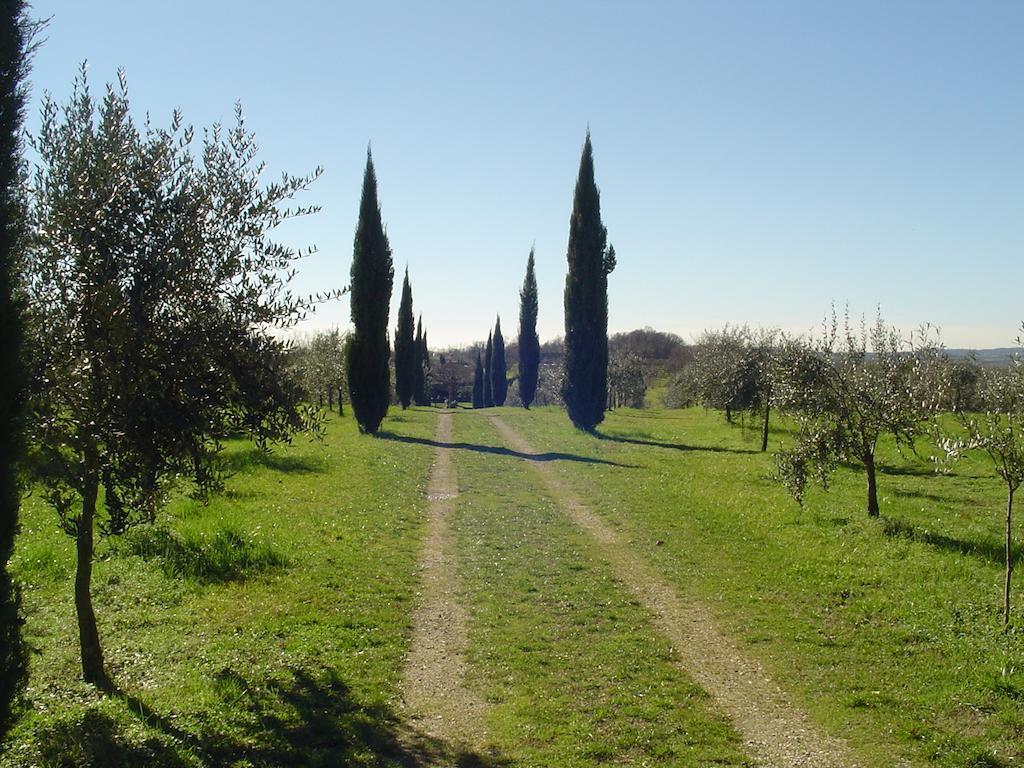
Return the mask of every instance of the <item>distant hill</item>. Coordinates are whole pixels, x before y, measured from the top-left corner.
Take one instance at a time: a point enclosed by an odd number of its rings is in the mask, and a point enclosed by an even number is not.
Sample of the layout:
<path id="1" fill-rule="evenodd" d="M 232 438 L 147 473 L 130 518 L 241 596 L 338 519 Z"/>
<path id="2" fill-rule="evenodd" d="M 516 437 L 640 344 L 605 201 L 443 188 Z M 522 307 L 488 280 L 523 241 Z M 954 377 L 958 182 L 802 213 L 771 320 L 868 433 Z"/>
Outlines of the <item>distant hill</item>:
<path id="1" fill-rule="evenodd" d="M 947 349 L 946 352 L 951 357 L 968 357 L 973 355 L 979 363 L 987 365 L 1000 365 L 1008 363 L 1017 355 L 1021 354 L 1021 349 L 1017 347 L 1010 347 L 1008 348 L 997 348 L 976 350 L 966 349 Z"/>

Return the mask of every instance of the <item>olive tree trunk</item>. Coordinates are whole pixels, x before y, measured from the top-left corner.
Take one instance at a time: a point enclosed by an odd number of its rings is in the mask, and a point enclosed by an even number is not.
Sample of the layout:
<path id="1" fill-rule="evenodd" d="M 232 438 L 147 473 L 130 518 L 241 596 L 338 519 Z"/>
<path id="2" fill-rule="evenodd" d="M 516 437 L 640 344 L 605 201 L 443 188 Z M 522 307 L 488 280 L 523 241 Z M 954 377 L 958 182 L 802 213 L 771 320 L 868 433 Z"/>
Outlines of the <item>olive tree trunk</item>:
<path id="1" fill-rule="evenodd" d="M 103 687 L 109 686 L 109 679 L 106 675 L 96 620 L 91 598 L 91 583 L 94 543 L 94 524 L 98 494 L 99 478 L 95 457 L 87 457 L 81 516 L 78 521 L 76 541 L 77 559 L 75 585 L 75 602 L 80 641 L 83 678 L 87 682 Z"/>
<path id="2" fill-rule="evenodd" d="M 1010 485 L 1008 492 L 1006 515 L 1005 542 L 1005 569 L 1004 602 L 1003 609 L 1004 627 L 1009 626 L 1010 614 L 1011 580 L 1013 568 L 1012 547 L 1012 515 L 1014 488 Z"/>
<path id="3" fill-rule="evenodd" d="M 761 451 L 766 453 L 768 446 L 769 427 L 770 409 L 770 403 L 766 402 L 765 406 L 763 426 L 762 430 Z"/>
<path id="4" fill-rule="evenodd" d="M 870 517 L 879 517 L 879 507 L 877 495 L 876 474 L 875 463 L 873 453 L 868 452 L 864 455 L 862 459 L 865 466 L 867 478 L 867 512 Z"/>

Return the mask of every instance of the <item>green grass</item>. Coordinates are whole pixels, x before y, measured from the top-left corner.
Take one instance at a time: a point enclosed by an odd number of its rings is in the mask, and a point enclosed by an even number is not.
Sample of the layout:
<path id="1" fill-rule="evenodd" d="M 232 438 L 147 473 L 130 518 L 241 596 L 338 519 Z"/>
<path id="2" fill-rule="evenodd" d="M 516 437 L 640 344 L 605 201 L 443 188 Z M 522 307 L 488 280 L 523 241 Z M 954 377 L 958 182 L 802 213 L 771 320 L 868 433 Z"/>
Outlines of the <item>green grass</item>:
<path id="1" fill-rule="evenodd" d="M 396 740 L 401 662 L 407 646 L 436 414 L 413 408 L 384 422 L 393 439 L 361 438 L 350 418 L 331 417 L 323 443 L 299 440 L 267 456 L 240 442 L 230 445 L 227 491 L 206 505 L 178 497 L 156 523 L 98 546 L 94 594 L 108 665 L 120 692 L 105 696 L 80 682 L 72 601 L 73 547 L 37 494 L 26 500 L 13 568 L 24 587 L 27 638 L 34 651 L 26 708 L 0 757 L 0 766 L 348 766 L 382 768 L 402 764 Z M 1000 620 L 1003 489 L 981 457 L 959 465 L 951 475 L 935 475 L 927 462 L 882 446 L 881 521 L 866 518 L 863 475 L 853 467 L 840 469 L 831 492 L 811 491 L 802 510 L 770 479 L 771 457 L 758 453 L 758 435 L 703 411 L 615 411 L 600 429 L 606 440 L 575 432 L 558 409 L 495 410 L 541 451 L 566 455 L 550 464 L 684 595 L 707 602 L 725 633 L 734 636 L 824 728 L 849 740 L 867 766 L 1014 766 L 1024 762 L 1024 582 L 1014 596 L 1015 628 L 1004 634 Z M 676 765 L 744 764 L 735 734 L 707 698 L 675 665 L 672 650 L 586 538 L 560 514 L 522 458 L 478 449 L 502 445 L 482 414 L 456 413 L 456 459 L 462 490 L 453 519 L 470 622 L 468 684 L 492 702 L 488 726 L 502 757 L 517 766 Z M 443 745 L 422 739 L 425 763 L 451 761 Z M 575 461 L 571 457 L 606 459 L 625 466 Z M 788 434 L 776 427 L 772 448 Z"/>
<path id="2" fill-rule="evenodd" d="M 1024 588 L 1020 582 L 1014 600 L 1017 628 L 1004 634 L 1000 621 L 1003 488 L 980 457 L 959 466 L 948 476 L 934 474 L 926 460 L 902 456 L 883 445 L 879 491 L 884 521 L 866 518 L 863 473 L 841 468 L 829 493 L 811 492 L 802 511 L 769 477 L 771 457 L 759 453 L 756 433 L 725 425 L 721 415 L 696 409 L 681 411 L 620 411 L 610 415 L 598 431 L 610 439 L 601 440 L 572 430 L 558 410 L 540 409 L 528 414 L 505 409 L 501 414 L 540 451 L 556 450 L 636 465 L 636 469 L 580 462 L 562 462 L 558 467 L 599 513 L 626 533 L 681 591 L 705 600 L 717 614 L 723 628 L 748 646 L 821 724 L 846 737 L 872 765 L 892 765 L 897 755 L 916 765 L 961 766 L 1015 765 L 1024 761 Z M 787 436 L 784 430 L 773 431 L 773 447 Z"/>
<path id="3" fill-rule="evenodd" d="M 246 536 L 235 528 L 219 528 L 211 537 L 203 533 L 184 536 L 164 526 L 144 526 L 127 531 L 125 552 L 148 560 L 158 558 L 165 575 L 204 582 L 226 581 L 244 578 L 254 573 L 286 565 L 287 561 L 278 551 L 254 535 Z"/>
<path id="4" fill-rule="evenodd" d="M 709 704 L 706 694 L 676 670 L 672 648 L 652 628 L 645 613 L 576 529 L 537 486 L 538 482 L 523 459 L 482 450 L 503 446 L 493 428 L 478 414 L 455 415 L 455 441 L 470 447 L 455 452 L 460 486 L 454 525 L 458 537 L 465 597 L 471 611 L 470 680 L 493 705 L 488 722 L 501 753 L 517 766 L 595 766 L 603 764 L 669 766 L 746 765 L 736 734 Z"/>
<path id="5" fill-rule="evenodd" d="M 25 587 L 26 633 L 33 652 L 28 708 L 10 738 L 0 763 L 6 768 L 50 765 L 155 766 L 394 765 L 398 673 L 406 642 L 424 508 L 423 493 L 433 451 L 427 446 L 359 436 L 351 419 L 331 416 L 323 443 L 302 438 L 267 455 L 242 442 L 230 445 L 227 460 L 234 474 L 225 493 L 204 506 L 185 497 L 174 500 L 157 524 L 99 544 L 93 593 L 108 665 L 120 693 L 106 697 L 80 682 L 71 589 L 74 568 L 72 542 L 58 530 L 54 513 L 35 495 L 27 500 L 13 568 Z M 421 438 L 433 436 L 436 414 L 415 408 L 403 413 L 394 411 L 385 426 L 396 433 Z"/>

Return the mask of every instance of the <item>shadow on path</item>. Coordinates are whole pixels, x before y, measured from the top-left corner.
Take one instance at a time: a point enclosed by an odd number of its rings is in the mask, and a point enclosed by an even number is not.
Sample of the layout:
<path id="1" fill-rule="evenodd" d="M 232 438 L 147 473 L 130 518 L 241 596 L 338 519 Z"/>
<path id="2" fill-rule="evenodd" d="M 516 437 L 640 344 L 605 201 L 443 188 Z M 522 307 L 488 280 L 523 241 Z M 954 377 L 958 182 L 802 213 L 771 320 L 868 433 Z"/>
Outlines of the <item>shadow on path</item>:
<path id="1" fill-rule="evenodd" d="M 673 443 L 608 434 L 595 431 L 593 435 L 599 439 L 628 444 L 656 447 L 684 451 L 744 454 L 752 454 L 760 452 L 752 449 L 737 449 L 714 446 L 695 446 L 679 443 Z"/>
<path id="2" fill-rule="evenodd" d="M 568 461 L 593 464 L 599 464 L 625 468 L 637 468 L 636 465 L 627 464 L 598 458 L 559 452 L 535 453 L 526 453 L 503 447 L 461 442 L 445 442 L 432 439 L 422 438 L 400 435 L 387 431 L 379 431 L 377 436 L 382 439 L 428 446 L 438 448 L 447 448 L 459 450 L 467 450 L 482 453 L 506 456 L 537 462 Z"/>
<path id="3" fill-rule="evenodd" d="M 180 722 L 159 714 L 139 698 L 121 691 L 111 691 L 150 731 L 141 740 L 137 730 L 104 710 L 91 707 L 78 718 L 61 721 L 40 731 L 37 742 L 46 764 L 176 768 L 201 764 L 213 766 L 230 765 L 377 768 L 425 768 L 442 764 L 459 768 L 502 768 L 509 763 L 500 756 L 459 751 L 406 725 L 385 705 L 363 705 L 354 700 L 346 683 L 332 670 L 313 675 L 294 669 L 291 681 L 251 680 L 234 670 L 224 669 L 213 678 L 213 690 L 225 706 L 221 715 L 206 723 L 202 715 L 182 717 Z"/>

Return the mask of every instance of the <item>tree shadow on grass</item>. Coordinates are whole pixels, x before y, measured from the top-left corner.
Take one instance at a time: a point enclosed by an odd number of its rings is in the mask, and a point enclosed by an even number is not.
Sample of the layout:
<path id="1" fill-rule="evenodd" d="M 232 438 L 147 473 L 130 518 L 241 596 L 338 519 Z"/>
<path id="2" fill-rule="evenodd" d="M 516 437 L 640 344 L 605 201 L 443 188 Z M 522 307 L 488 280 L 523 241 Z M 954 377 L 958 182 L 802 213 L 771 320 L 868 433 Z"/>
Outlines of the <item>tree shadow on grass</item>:
<path id="1" fill-rule="evenodd" d="M 256 446 L 252 446 L 244 450 L 225 453 L 221 458 L 221 466 L 230 475 L 245 472 L 250 472 L 263 468 L 286 474 L 310 474 L 324 471 L 324 465 L 322 461 L 306 457 L 282 454 L 263 450 Z"/>
<path id="2" fill-rule="evenodd" d="M 636 465 L 626 464 L 609 460 L 561 452 L 551 452 L 534 454 L 517 451 L 506 447 L 460 442 L 446 442 L 397 434 L 387 431 L 379 431 L 376 436 L 382 439 L 427 446 L 460 450 L 467 450 L 481 453 L 505 456 L 538 462 L 565 461 L 605 465 L 623 468 L 637 468 Z"/>
<path id="3" fill-rule="evenodd" d="M 628 413 L 616 409 L 608 412 L 620 418 L 639 419 L 651 419 L 660 421 L 671 420 L 684 420 L 688 417 L 681 415 L 672 415 L 664 412 L 671 409 L 664 409 L 657 413 L 630 412 Z"/>
<path id="4" fill-rule="evenodd" d="M 158 559 L 167 576 L 194 579 L 201 583 L 211 583 L 241 580 L 254 573 L 264 572 L 287 565 L 287 559 L 266 542 L 257 540 L 229 527 L 221 527 L 211 535 L 183 535 L 163 526 L 140 526 L 128 532 L 122 545 L 128 553 L 149 560 Z"/>
<path id="5" fill-rule="evenodd" d="M 902 466 L 878 465 L 877 470 L 879 474 L 894 476 L 901 476 L 916 477 L 924 479 L 953 478 L 958 478 L 962 480 L 970 480 L 991 479 L 991 475 L 973 473 L 969 474 L 948 470 L 939 470 L 932 466 L 918 466 L 906 465 Z M 853 463 L 852 467 L 863 469 L 863 464 Z"/>
<path id="6" fill-rule="evenodd" d="M 903 476 L 927 478 L 933 478 L 940 477 L 941 473 L 935 471 L 935 467 L 909 466 L 876 465 L 879 474 L 894 476 Z M 855 467 L 863 468 L 863 464 L 854 464 Z"/>
<path id="7" fill-rule="evenodd" d="M 202 764 L 212 766 L 243 764 L 266 768 L 281 766 L 375 768 L 421 768 L 446 764 L 459 768 L 499 768 L 509 764 L 502 756 L 463 751 L 406 725 L 385 705 L 363 705 L 354 699 L 347 685 L 331 670 L 312 675 L 306 671 L 293 671 L 291 681 L 255 681 L 227 668 L 214 677 L 214 693 L 223 702 L 225 714 L 235 722 L 213 725 L 185 718 L 179 723 L 158 713 L 138 697 L 116 690 L 112 693 L 147 728 L 144 737 L 107 712 L 92 708 L 77 720 L 48 727 L 38 734 L 38 744 L 46 764 L 74 766 L 80 765 L 173 768 Z"/>
<path id="8" fill-rule="evenodd" d="M 912 490 L 895 488 L 891 490 L 892 495 L 903 498 L 924 500 L 940 504 L 949 504 L 960 500 L 960 497 L 950 494 L 944 494 L 923 492 Z"/>
<path id="9" fill-rule="evenodd" d="M 1004 543 L 991 539 L 976 541 L 970 541 L 923 529 L 905 520 L 883 516 L 881 520 L 883 533 L 890 538 L 902 538 L 927 544 L 941 550 L 972 556 L 997 565 L 1005 564 Z"/>
<path id="10" fill-rule="evenodd" d="M 628 444 L 663 448 L 689 452 L 710 452 L 717 453 L 750 454 L 761 453 L 753 449 L 738 449 L 715 446 L 696 446 L 680 443 L 663 442 L 654 440 L 616 435 L 594 431 L 592 434 L 599 439 Z"/>

